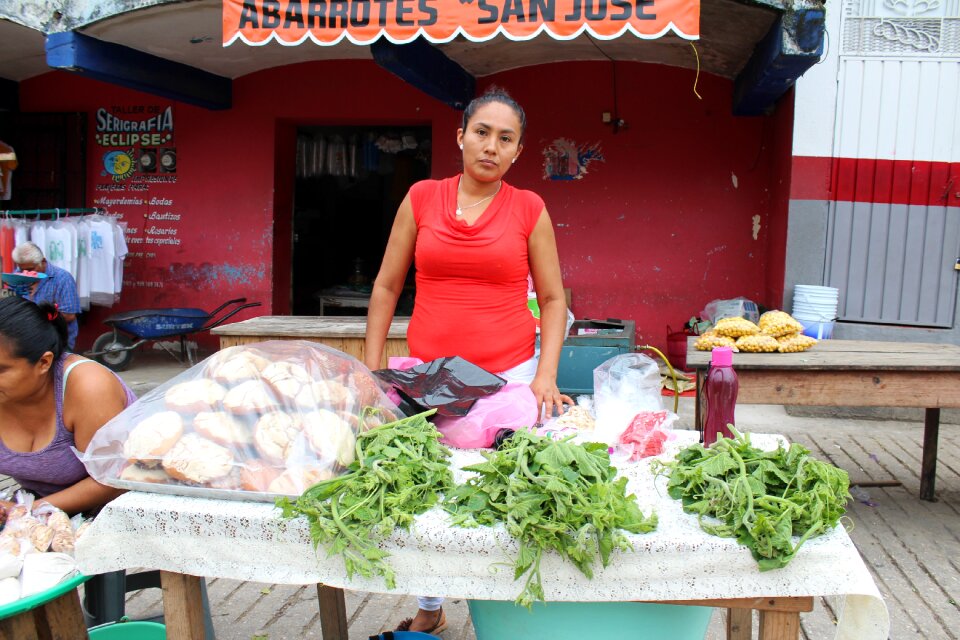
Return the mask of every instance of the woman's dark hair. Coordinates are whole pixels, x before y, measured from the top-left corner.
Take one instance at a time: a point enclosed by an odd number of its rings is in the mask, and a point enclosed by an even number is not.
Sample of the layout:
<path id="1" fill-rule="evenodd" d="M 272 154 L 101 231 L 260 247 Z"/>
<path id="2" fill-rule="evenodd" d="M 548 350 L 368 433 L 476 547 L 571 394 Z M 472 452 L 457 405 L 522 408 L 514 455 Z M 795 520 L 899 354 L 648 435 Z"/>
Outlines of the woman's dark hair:
<path id="1" fill-rule="evenodd" d="M 68 338 L 67 324 L 62 315 L 54 305 L 47 303 L 36 304 L 18 296 L 0 299 L 0 338 L 15 357 L 27 359 L 31 364 L 35 364 L 49 350 L 57 359 L 65 352 Z"/>
<path id="2" fill-rule="evenodd" d="M 516 114 L 520 122 L 520 132 L 519 142 L 522 142 L 526 128 L 526 116 L 522 107 L 511 97 L 507 91 L 496 86 L 491 86 L 482 95 L 475 98 L 469 103 L 464 111 L 462 121 L 462 128 L 466 131 L 468 123 L 472 118 L 477 110 L 481 107 L 495 102 L 503 104 L 511 108 Z"/>

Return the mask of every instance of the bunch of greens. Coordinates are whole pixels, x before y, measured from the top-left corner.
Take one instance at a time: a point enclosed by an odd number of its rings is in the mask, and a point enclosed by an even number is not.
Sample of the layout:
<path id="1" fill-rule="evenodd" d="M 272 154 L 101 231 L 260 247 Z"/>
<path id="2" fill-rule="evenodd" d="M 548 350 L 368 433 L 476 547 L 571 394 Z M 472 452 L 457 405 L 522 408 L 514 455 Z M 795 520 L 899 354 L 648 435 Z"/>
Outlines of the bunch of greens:
<path id="1" fill-rule="evenodd" d="M 844 470 L 810 457 L 810 451 L 794 442 L 787 450 L 781 446 L 774 451 L 763 451 L 752 446 L 748 434 L 741 434 L 730 425 L 735 439 L 721 438 L 708 449 L 698 443 L 681 450 L 671 463 L 654 462 L 654 471 L 669 474 L 668 493 L 672 498 L 682 500 L 684 512 L 697 514 L 701 528 L 708 533 L 723 537 L 733 537 L 749 548 L 761 571 L 785 567 L 807 539 L 833 529 L 845 511 L 844 506 L 850 497 L 848 475 Z M 703 516 L 710 516 L 720 522 L 705 520 Z M 792 541 L 792 536 L 800 536 L 795 546 Z"/>
<path id="2" fill-rule="evenodd" d="M 424 512 L 437 503 L 440 494 L 452 485 L 452 474 L 449 468 L 449 450 L 440 444 L 438 430 L 426 419 L 432 411 L 382 425 L 357 436 L 356 458 L 344 474 L 314 485 L 293 502 L 286 498 L 278 498 L 276 505 L 282 509 L 284 519 L 303 515 L 308 519 L 314 547 L 325 544 L 329 555 L 343 555 L 348 578 L 357 573 L 364 577 L 383 576 L 388 588 L 395 588 L 395 573 L 385 561 L 389 554 L 379 548 L 378 543 L 391 535 L 396 527 L 408 529 L 416 515 Z"/>
<path id="3" fill-rule="evenodd" d="M 626 495 L 627 478 L 614 479 L 617 470 L 610 465 L 606 445 L 592 443 L 583 445 L 541 437 L 522 430 L 517 432 L 500 451 L 483 454 L 487 461 L 463 468 L 478 474 L 446 494 L 444 506 L 452 515 L 453 524 L 467 528 L 503 522 L 509 534 L 520 542 L 519 552 L 514 564 L 514 580 L 527 573 L 525 585 L 515 603 L 530 608 L 535 600 L 544 600 L 540 566 L 544 550 L 554 550 L 575 564 L 582 573 L 592 578 L 595 558 L 599 554 L 603 566 L 607 566 L 613 549 L 633 549 L 620 529 L 633 533 L 650 532 L 656 527 L 656 516 L 645 517 L 636 503 L 635 495 Z"/>

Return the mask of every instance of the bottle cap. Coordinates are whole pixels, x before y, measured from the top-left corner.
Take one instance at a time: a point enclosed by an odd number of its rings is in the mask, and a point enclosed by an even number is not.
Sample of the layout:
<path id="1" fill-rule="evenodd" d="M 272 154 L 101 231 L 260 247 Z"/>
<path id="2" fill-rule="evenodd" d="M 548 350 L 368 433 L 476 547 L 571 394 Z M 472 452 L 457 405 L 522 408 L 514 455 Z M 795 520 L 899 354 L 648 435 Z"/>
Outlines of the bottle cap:
<path id="1" fill-rule="evenodd" d="M 732 366 L 733 360 L 733 351 L 731 347 L 720 346 L 722 347 L 714 347 L 711 356 L 711 366 L 727 367 Z"/>

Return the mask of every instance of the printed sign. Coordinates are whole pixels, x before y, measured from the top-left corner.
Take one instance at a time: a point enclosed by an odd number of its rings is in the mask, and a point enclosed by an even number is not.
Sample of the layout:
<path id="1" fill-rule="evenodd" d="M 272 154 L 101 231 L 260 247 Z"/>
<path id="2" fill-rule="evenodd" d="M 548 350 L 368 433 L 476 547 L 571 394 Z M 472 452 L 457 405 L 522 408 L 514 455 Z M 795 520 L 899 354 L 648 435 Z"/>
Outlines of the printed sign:
<path id="1" fill-rule="evenodd" d="M 126 222 L 126 240 L 129 251 L 124 277 L 124 289 L 163 289 L 167 283 L 159 277 L 143 275 L 153 266 L 172 260 L 183 251 L 180 228 L 182 215 L 178 207 L 177 170 L 177 153 L 174 130 L 174 110 L 172 106 L 150 105 L 120 105 L 97 108 L 94 119 L 94 149 L 97 172 L 94 182 L 94 204 L 105 209 L 120 222 Z M 93 233 L 90 250 L 96 250 L 101 238 Z"/>
<path id="2" fill-rule="evenodd" d="M 396 44 L 407 43 L 420 36 L 434 43 L 449 42 L 459 35 L 474 42 L 486 41 L 501 35 L 512 40 L 529 40 L 543 33 L 560 40 L 573 39 L 585 32 L 599 39 L 614 39 L 628 32 L 643 39 L 656 39 L 670 32 L 692 41 L 699 38 L 700 0 L 272 0 L 223 0 L 223 45 L 228 46 L 239 40 L 249 45 L 263 45 L 274 39 L 283 45 L 298 45 L 308 38 L 318 45 L 336 45 L 345 38 L 354 44 L 367 45 L 383 37 Z"/>

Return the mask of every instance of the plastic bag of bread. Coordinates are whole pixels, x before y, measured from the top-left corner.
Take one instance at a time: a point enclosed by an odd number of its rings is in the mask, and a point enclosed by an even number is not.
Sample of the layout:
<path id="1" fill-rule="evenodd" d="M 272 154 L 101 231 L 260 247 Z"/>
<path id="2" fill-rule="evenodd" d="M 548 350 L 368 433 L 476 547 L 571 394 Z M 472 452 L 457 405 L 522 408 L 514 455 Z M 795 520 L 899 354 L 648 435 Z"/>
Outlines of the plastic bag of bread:
<path id="1" fill-rule="evenodd" d="M 92 477 L 105 484 L 122 488 L 186 495 L 268 500 L 278 495 L 298 495 L 317 482 L 335 476 L 354 460 L 357 433 L 402 417 L 394 403 L 388 399 L 377 380 L 363 364 L 351 356 L 321 344 L 305 341 L 270 341 L 224 349 L 145 395 L 99 430 L 81 457 Z M 70 543 L 61 538 L 57 545 Z"/>
<path id="2" fill-rule="evenodd" d="M 712 331 L 721 336 L 725 336 L 733 338 L 738 338 L 742 336 L 752 335 L 760 333 L 760 328 L 752 322 L 742 317 L 731 317 L 729 318 L 723 318 L 717 321 L 712 330 Z"/>
<path id="3" fill-rule="evenodd" d="M 766 312 L 760 316 L 758 324 L 762 334 L 777 338 L 791 334 L 799 333 L 803 331 L 803 325 L 789 314 L 783 311 L 774 310 Z"/>

